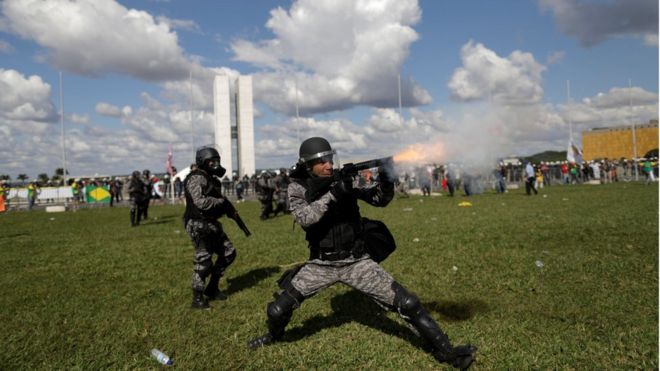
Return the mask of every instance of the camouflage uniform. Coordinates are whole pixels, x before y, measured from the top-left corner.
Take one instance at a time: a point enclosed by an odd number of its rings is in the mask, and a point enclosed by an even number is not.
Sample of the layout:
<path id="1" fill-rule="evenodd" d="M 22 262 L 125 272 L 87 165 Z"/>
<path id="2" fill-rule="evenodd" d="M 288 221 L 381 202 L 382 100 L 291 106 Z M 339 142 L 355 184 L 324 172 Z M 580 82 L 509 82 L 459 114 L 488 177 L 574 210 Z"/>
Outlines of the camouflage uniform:
<path id="1" fill-rule="evenodd" d="M 186 230 L 195 248 L 193 262 L 192 289 L 196 291 L 203 291 L 205 288 L 205 279 L 210 275 L 221 277 L 226 269 L 234 260 L 237 255 L 232 243 L 224 232 L 221 225 L 216 221 L 210 221 L 190 219 L 185 226 Z M 217 256 L 215 263 L 211 262 L 213 253 Z"/>
<path id="2" fill-rule="evenodd" d="M 372 260 L 366 252 L 358 248 L 358 252 L 339 260 L 326 260 L 321 257 L 312 257 L 291 280 L 291 285 L 305 298 L 310 297 L 322 289 L 328 287 L 337 282 L 341 282 L 361 291 L 369 296 L 382 306 L 392 308 L 395 295 L 392 285 L 394 279 L 382 267 Z M 336 199 L 329 191 L 311 204 L 305 198 L 307 189 L 297 182 L 292 182 L 288 188 L 290 207 L 295 220 L 302 227 L 307 228 L 321 220 Z M 384 193 L 381 187 L 375 187 L 368 190 L 363 190 L 359 197 L 363 200 L 375 206 L 385 207 L 393 197 L 393 187 L 388 187 Z"/>
<path id="3" fill-rule="evenodd" d="M 294 170 L 293 181 L 288 188 L 290 210 L 296 222 L 305 230 L 311 256 L 305 263 L 286 272 L 278 282 L 281 290 L 267 306 L 268 333 L 248 341 L 248 347 L 254 349 L 281 339 L 294 311 L 305 300 L 321 290 L 338 282 L 343 283 L 366 294 L 380 306 L 388 310 L 395 311 L 425 340 L 431 345 L 434 357 L 440 362 L 445 362 L 462 369 L 469 367 L 473 360 L 473 353 L 477 348 L 470 345 L 453 347 L 447 336 L 423 307 L 417 296 L 403 287 L 376 262 L 378 253 L 368 231 L 369 221 L 361 217 L 357 201 L 360 199 L 374 206 L 385 207 L 394 197 L 394 185 L 384 173 L 380 182 L 368 188 L 352 188 L 351 177 L 335 181 L 332 176 L 320 176 L 312 170 Z M 316 141 L 321 149 L 308 158 L 319 160 L 306 168 L 319 165 L 326 166 L 334 160 L 324 156 L 329 152 L 329 145 L 323 138 L 313 138 L 307 141 Z M 301 159 L 305 161 L 305 141 L 300 149 Z"/>
<path id="4" fill-rule="evenodd" d="M 220 216 L 224 215 L 227 203 L 220 190 L 220 181 L 201 170 L 195 170 L 184 180 L 184 187 L 186 199 L 186 213 L 184 217 L 184 225 L 195 249 L 193 263 L 192 286 L 193 292 L 203 292 L 208 296 L 212 298 L 218 294 L 218 283 L 227 268 L 235 260 L 236 252 L 232 243 L 223 230 L 222 226 L 217 220 Z M 205 279 L 210 276 L 210 279 L 205 291 Z M 211 260 L 214 253 L 217 257 L 215 263 Z"/>

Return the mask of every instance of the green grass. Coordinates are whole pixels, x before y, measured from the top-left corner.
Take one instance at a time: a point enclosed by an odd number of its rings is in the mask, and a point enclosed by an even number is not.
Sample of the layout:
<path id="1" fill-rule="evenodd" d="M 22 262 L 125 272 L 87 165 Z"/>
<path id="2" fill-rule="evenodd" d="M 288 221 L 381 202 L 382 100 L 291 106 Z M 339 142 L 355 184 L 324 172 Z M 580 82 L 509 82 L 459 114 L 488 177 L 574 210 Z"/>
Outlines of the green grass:
<path id="1" fill-rule="evenodd" d="M 64 213 L 18 212 L 0 214 L 0 369 L 152 369 L 160 367 L 149 355 L 151 347 L 161 349 L 175 360 L 174 368 L 186 370 L 219 369 L 444 369 L 424 349 L 423 344 L 395 314 L 383 312 L 363 295 L 337 284 L 305 302 L 295 313 L 282 343 L 251 352 L 245 347 L 248 339 L 265 332 L 265 308 L 276 288 L 275 281 L 289 265 L 305 260 L 307 251 L 302 230 L 293 226 L 290 215 L 260 222 L 258 202 L 236 205 L 254 235 L 246 239 L 230 219 L 222 221 L 239 254 L 220 286 L 231 295 L 228 301 L 212 303 L 212 311 L 191 311 L 190 281 L 193 249 L 181 225 L 182 206 L 151 206 L 150 216 L 158 218 L 136 228 L 129 228 L 128 208 L 97 208 Z M 385 221 L 397 239 L 398 249 L 382 264 L 396 279 L 418 296 L 454 342 L 476 344 L 479 348 L 475 369 L 658 369 L 658 186 L 630 183 L 597 186 L 556 186 L 543 189 L 537 197 L 526 197 L 520 189 L 501 196 L 491 193 L 473 197 L 414 197 L 394 200 L 387 208 L 379 209 L 361 203 L 362 215 Z M 470 207 L 457 206 L 462 201 L 472 202 Z"/>

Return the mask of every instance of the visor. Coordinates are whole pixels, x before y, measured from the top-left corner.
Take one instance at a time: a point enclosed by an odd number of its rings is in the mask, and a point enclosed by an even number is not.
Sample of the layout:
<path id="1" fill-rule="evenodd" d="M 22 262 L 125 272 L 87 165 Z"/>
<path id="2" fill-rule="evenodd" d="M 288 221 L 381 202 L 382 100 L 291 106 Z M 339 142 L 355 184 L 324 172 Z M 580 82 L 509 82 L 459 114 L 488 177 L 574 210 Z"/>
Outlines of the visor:
<path id="1" fill-rule="evenodd" d="M 321 152 L 311 155 L 306 156 L 299 159 L 299 162 L 304 163 L 313 162 L 311 161 L 318 162 L 330 162 L 330 161 L 334 162 L 334 157 L 336 153 L 334 149 L 333 150 Z M 320 160 L 318 161 L 313 161 L 315 160 Z"/>

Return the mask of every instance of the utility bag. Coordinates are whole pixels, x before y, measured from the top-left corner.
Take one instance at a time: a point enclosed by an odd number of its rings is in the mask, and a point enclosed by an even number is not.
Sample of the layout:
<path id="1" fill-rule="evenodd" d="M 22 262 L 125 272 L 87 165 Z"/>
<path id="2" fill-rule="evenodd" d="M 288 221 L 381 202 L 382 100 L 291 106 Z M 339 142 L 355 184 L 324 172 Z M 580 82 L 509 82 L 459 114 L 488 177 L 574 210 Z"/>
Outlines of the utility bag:
<path id="1" fill-rule="evenodd" d="M 381 221 L 368 219 L 363 217 L 362 220 L 363 229 L 362 234 L 362 238 L 365 248 L 372 259 L 378 263 L 379 263 L 386 259 L 396 248 L 396 244 L 393 236 L 385 224 Z"/>

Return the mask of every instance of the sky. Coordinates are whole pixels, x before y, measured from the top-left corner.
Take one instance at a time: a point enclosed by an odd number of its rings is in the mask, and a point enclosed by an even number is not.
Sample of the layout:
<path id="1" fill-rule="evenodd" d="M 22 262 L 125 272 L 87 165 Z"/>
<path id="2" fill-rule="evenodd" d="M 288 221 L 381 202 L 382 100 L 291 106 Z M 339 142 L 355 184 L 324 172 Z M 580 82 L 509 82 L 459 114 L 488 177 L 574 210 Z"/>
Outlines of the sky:
<path id="1" fill-rule="evenodd" d="M 534 1 L 336 0 L 190 1 L 180 0 L 2 0 L 0 4 L 0 174 L 37 176 L 65 166 L 71 177 L 120 175 L 144 169 L 162 173 L 171 147 L 174 165 L 180 170 L 193 162 L 194 148 L 214 142 L 212 90 L 214 75 L 252 75 L 253 83 L 256 168 L 287 168 L 296 163 L 300 141 L 316 135 L 327 138 L 345 162 L 405 154 L 412 164 L 456 162 L 489 166 L 499 158 L 565 150 L 571 138 L 580 146 L 582 132 L 595 128 L 639 125 L 658 118 L 658 0 L 538 0 Z"/>

